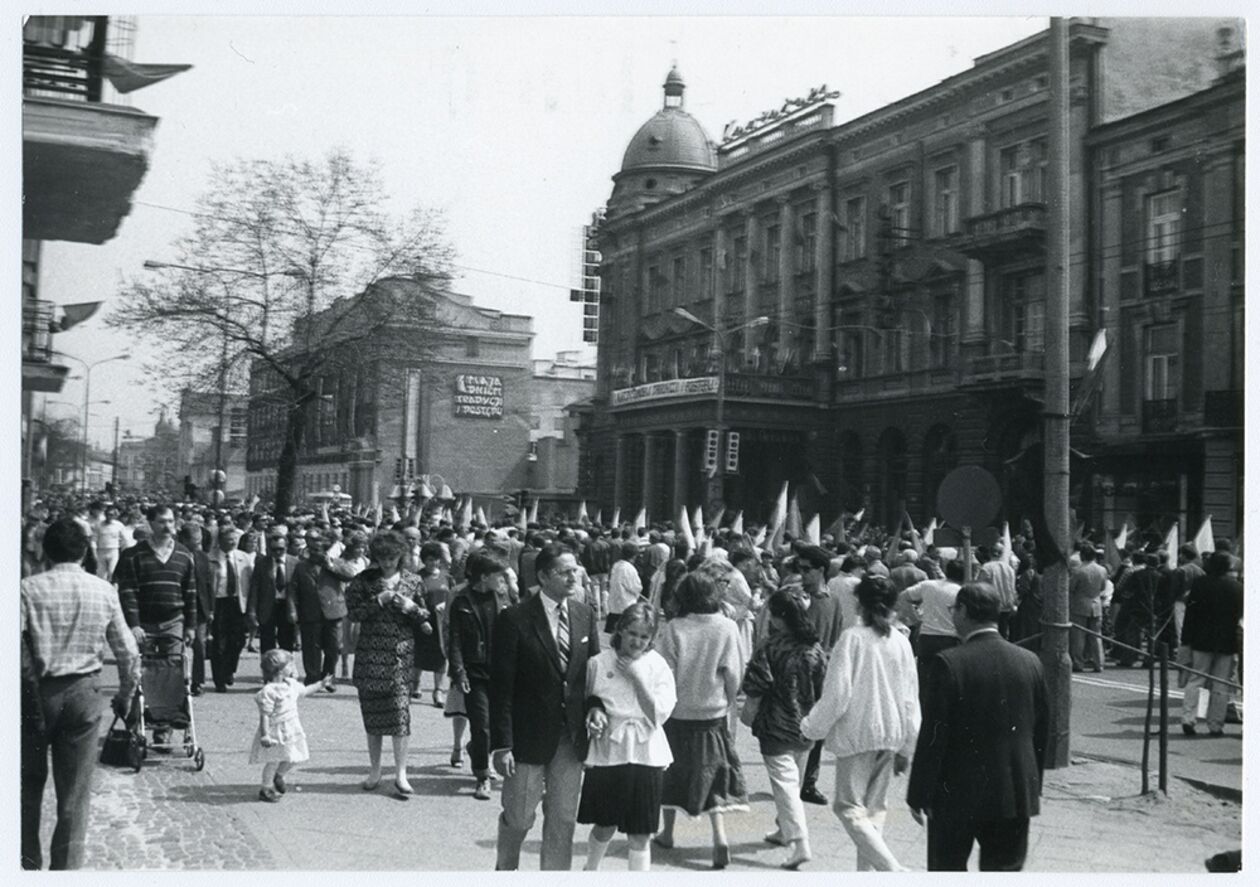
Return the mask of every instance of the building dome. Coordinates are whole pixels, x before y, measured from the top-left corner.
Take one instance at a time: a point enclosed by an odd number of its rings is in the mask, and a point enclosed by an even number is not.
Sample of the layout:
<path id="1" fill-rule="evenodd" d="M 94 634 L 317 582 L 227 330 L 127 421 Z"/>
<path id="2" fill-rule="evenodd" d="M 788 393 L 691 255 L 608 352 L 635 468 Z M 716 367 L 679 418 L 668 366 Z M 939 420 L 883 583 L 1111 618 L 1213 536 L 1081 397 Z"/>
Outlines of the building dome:
<path id="1" fill-rule="evenodd" d="M 624 155 L 621 172 L 650 168 L 713 172 L 717 167 L 715 147 L 698 121 L 683 109 L 684 81 L 675 66 L 669 73 L 664 85 L 665 102 L 663 107 L 641 127 L 631 140 Z"/>

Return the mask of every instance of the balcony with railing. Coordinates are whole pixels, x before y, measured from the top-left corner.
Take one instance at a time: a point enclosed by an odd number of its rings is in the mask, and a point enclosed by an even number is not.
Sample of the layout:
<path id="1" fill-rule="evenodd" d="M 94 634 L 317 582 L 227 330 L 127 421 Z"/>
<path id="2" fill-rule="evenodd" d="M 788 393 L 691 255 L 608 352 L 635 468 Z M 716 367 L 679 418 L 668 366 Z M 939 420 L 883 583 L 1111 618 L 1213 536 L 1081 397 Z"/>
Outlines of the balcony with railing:
<path id="1" fill-rule="evenodd" d="M 1142 405 L 1142 430 L 1144 434 L 1175 432 L 1178 428 L 1178 408 L 1177 399 L 1165 399 L 1145 400 Z"/>
<path id="2" fill-rule="evenodd" d="M 1044 351 L 1013 351 L 1007 353 L 980 355 L 968 357 L 965 362 L 963 377 L 960 383 L 962 387 L 988 387 L 1044 381 L 1045 369 Z"/>
<path id="3" fill-rule="evenodd" d="M 958 370 L 952 367 L 937 367 L 905 372 L 863 376 L 859 377 L 847 376 L 837 379 L 834 388 L 833 401 L 838 404 L 853 404 L 871 401 L 943 394 L 954 390 L 958 383 Z"/>
<path id="4" fill-rule="evenodd" d="M 50 393 L 60 392 L 69 371 L 68 367 L 57 363 L 52 345 L 54 314 L 54 303 L 46 301 L 28 301 L 23 306 L 22 363 L 22 390 Z"/>
<path id="5" fill-rule="evenodd" d="M 111 239 L 131 207 L 131 197 L 146 171 L 157 119 L 127 106 L 104 102 L 108 17 L 30 16 L 23 29 L 23 237 L 38 240 L 61 240 L 98 244 Z"/>
<path id="6" fill-rule="evenodd" d="M 1039 252 L 1044 249 L 1047 227 L 1047 207 L 1041 203 L 1023 203 L 1018 205 L 967 219 L 964 233 L 957 238 L 957 249 L 963 253 L 983 261 L 995 258 L 1004 258 L 1019 252 Z"/>

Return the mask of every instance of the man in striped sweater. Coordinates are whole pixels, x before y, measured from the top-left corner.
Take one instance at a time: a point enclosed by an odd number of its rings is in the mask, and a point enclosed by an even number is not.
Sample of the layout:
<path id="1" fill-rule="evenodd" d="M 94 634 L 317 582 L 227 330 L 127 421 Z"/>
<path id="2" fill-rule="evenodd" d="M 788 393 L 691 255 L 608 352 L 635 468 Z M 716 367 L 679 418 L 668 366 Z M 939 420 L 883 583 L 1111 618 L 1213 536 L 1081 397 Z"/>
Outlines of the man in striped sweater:
<path id="1" fill-rule="evenodd" d="M 181 638 L 187 646 L 191 646 L 196 624 L 196 599 L 195 566 L 192 553 L 174 539 L 175 520 L 173 512 L 169 506 L 155 506 L 148 514 L 152 537 L 126 550 L 120 557 L 115 576 L 126 621 L 142 650 L 146 636 Z"/>

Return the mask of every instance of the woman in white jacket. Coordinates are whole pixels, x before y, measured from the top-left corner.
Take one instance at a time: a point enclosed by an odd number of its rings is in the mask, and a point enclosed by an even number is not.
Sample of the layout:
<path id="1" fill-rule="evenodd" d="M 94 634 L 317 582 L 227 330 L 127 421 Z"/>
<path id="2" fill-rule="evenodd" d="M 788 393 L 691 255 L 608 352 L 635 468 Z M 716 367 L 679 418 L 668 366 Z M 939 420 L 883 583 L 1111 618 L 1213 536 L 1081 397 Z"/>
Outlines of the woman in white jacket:
<path id="1" fill-rule="evenodd" d="M 826 739 L 826 747 L 837 756 L 835 799 L 833 808 L 857 847 L 857 870 L 904 871 L 881 836 L 891 778 L 906 771 L 920 728 L 917 673 L 911 647 L 904 634 L 893 627 L 897 591 L 886 577 L 867 575 L 854 590 L 858 599 L 860 623 L 844 630 L 833 648 L 820 698 L 801 724 L 801 734 L 810 739 Z"/>

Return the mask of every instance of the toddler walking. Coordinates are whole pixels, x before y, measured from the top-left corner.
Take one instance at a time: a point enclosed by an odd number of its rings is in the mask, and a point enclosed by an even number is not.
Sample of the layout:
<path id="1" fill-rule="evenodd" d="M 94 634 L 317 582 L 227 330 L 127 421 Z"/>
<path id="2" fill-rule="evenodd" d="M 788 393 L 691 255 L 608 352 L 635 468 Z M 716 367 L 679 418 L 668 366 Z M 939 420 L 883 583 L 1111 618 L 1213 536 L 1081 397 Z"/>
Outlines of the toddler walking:
<path id="1" fill-rule="evenodd" d="M 310 759 L 306 736 L 298 717 L 297 699 L 323 689 L 334 681 L 331 674 L 322 680 L 305 686 L 298 680 L 292 654 L 282 649 L 272 649 L 262 656 L 261 665 L 265 686 L 254 696 L 259 710 L 259 723 L 250 752 L 250 764 L 264 763 L 259 798 L 268 802 L 277 802 L 287 789 L 285 776 L 294 765 Z"/>

